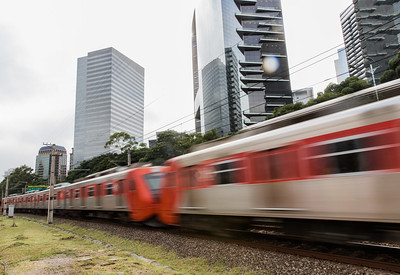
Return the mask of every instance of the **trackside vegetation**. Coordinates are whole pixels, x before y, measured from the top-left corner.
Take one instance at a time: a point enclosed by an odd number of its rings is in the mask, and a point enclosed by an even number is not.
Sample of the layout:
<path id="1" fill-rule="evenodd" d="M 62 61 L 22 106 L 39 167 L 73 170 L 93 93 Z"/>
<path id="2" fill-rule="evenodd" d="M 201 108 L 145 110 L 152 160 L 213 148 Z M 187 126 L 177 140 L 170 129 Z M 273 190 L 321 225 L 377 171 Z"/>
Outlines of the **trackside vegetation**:
<path id="1" fill-rule="evenodd" d="M 372 86 L 372 85 L 365 81 L 354 76 L 350 77 L 338 84 L 331 83 L 325 88 L 324 93 L 319 93 L 317 98 L 309 100 L 306 104 L 299 102 L 291 104 L 287 104 L 281 107 L 274 109 L 273 114 L 265 118 L 270 119 L 296 111 L 305 108 L 324 102 L 329 100 L 349 94 L 365 89 Z"/>
<path id="2" fill-rule="evenodd" d="M 254 274 L 245 267 L 232 268 L 220 263 L 213 263 L 201 258 L 183 258 L 161 247 L 157 247 L 144 242 L 127 239 L 99 230 L 89 229 L 66 223 L 56 223 L 52 225 L 47 225 L 44 217 L 26 219 L 20 216 L 16 217 L 16 227 L 12 227 L 13 220 L 0 215 L 0 274 L 122 274 L 248 274 Z M 103 242 L 103 244 L 96 243 L 80 237 L 80 235 Z M 147 261 L 132 257 L 132 253 L 144 257 Z"/>

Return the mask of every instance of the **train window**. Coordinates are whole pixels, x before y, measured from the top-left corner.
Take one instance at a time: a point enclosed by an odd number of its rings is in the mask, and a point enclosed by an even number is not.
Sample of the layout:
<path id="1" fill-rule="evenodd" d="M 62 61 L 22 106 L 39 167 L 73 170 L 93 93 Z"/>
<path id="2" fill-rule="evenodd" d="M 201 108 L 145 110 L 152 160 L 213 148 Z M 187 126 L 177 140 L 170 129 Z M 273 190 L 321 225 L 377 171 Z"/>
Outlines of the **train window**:
<path id="1" fill-rule="evenodd" d="M 395 134 L 393 131 L 383 130 L 370 133 L 361 134 L 318 143 L 309 147 L 309 157 L 311 169 L 315 175 L 346 173 L 368 171 L 390 169 L 395 168 L 396 164 L 395 158 L 398 158 L 393 154 L 393 150 L 397 146 L 395 140 Z"/>
<path id="2" fill-rule="evenodd" d="M 112 183 L 108 183 L 106 186 L 106 195 L 112 195 L 113 193 L 113 185 Z"/>
<path id="3" fill-rule="evenodd" d="M 158 195 L 161 183 L 161 181 L 164 175 L 164 173 L 157 172 L 153 173 L 145 174 L 144 177 L 145 180 L 154 195 Z"/>
<path id="4" fill-rule="evenodd" d="M 75 189 L 75 199 L 79 198 L 79 189 Z"/>
<path id="5" fill-rule="evenodd" d="M 243 175 L 244 168 L 243 161 L 241 160 L 236 159 L 232 160 L 229 160 L 223 161 L 213 164 L 215 170 L 213 173 L 215 177 L 216 183 L 217 184 L 222 184 L 239 183 L 244 182 Z"/>
<path id="6" fill-rule="evenodd" d="M 89 187 L 88 188 L 88 197 L 93 197 L 94 195 L 94 188 L 95 187 L 91 186 Z"/>
<path id="7" fill-rule="evenodd" d="M 254 176 L 256 181 L 274 180 L 281 179 L 288 179 L 295 178 L 299 176 L 298 162 L 298 158 L 296 150 L 280 150 L 278 151 L 275 149 L 263 155 L 254 157 L 252 162 L 254 169 Z"/>

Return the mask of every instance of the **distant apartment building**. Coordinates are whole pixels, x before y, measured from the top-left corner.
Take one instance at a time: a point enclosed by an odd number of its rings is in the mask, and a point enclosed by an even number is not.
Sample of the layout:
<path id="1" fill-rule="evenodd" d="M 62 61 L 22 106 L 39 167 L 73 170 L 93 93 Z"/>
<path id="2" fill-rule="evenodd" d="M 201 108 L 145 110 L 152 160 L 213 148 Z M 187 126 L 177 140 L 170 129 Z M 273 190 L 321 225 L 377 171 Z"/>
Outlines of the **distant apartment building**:
<path id="1" fill-rule="evenodd" d="M 339 84 L 343 81 L 350 76 L 349 73 L 348 69 L 348 65 L 346 55 L 345 48 L 341 48 L 337 50 L 338 54 L 338 60 L 337 58 L 334 62 L 335 66 L 336 76 L 337 81 Z"/>
<path id="2" fill-rule="evenodd" d="M 230 132 L 235 132 L 241 129 L 243 124 L 242 120 L 240 87 L 239 76 L 239 60 L 243 58 L 237 46 L 240 38 L 236 30 L 240 25 L 235 18 L 238 8 L 233 0 L 202 0 L 196 8 L 193 16 L 192 27 L 192 50 L 193 72 L 194 100 L 196 127 L 196 131 L 203 133 L 210 130 L 215 129 L 218 134 L 222 136 L 226 135 Z"/>
<path id="3" fill-rule="evenodd" d="M 340 15 L 347 59 L 350 76 L 356 76 L 363 79 L 372 79 L 371 71 L 373 71 L 376 80 L 378 81 L 382 74 L 388 67 L 388 61 L 399 51 L 400 43 L 400 17 L 400 0 L 381 0 L 377 1 L 365 0 L 353 0 L 353 3 L 344 11 Z"/>
<path id="4" fill-rule="evenodd" d="M 296 90 L 293 90 L 293 103 L 301 102 L 304 104 L 305 104 L 310 100 L 314 98 L 313 93 L 313 88 L 311 87 L 307 88 L 300 89 Z"/>
<path id="5" fill-rule="evenodd" d="M 44 146 L 41 147 L 37 156 L 36 157 L 35 173 L 42 179 L 49 179 L 50 175 L 51 164 L 52 146 Z M 67 153 L 66 149 L 62 146 L 56 145 L 55 154 L 55 172 L 56 180 L 64 180 L 67 174 Z"/>
<path id="6" fill-rule="evenodd" d="M 144 68 L 112 47 L 87 53 L 88 55 L 78 59 L 76 95 L 74 142 L 74 168 L 81 162 L 110 151 L 104 148 L 105 143 L 109 140 L 110 135 L 116 132 L 125 132 L 136 138 L 137 142 L 143 140 L 144 114 Z"/>
<path id="7" fill-rule="evenodd" d="M 248 96 L 249 108 L 243 112 L 248 119 L 245 124 L 250 125 L 264 120 L 266 115 L 272 114 L 273 110 L 276 108 L 292 102 L 292 94 L 290 81 L 283 18 L 283 14 L 280 0 L 235 0 L 239 11 L 234 14 L 241 26 L 236 30 L 242 40 L 239 46 L 240 51 L 244 54 L 244 59 L 240 61 L 240 79 L 243 84 L 241 88 Z"/>

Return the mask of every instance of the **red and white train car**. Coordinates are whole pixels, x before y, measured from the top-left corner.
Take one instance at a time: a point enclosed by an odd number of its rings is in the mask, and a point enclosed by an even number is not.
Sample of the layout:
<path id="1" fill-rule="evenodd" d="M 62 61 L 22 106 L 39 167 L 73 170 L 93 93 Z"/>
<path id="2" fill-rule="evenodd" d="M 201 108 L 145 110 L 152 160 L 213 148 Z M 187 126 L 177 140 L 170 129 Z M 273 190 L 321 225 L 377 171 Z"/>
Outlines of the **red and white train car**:
<path id="1" fill-rule="evenodd" d="M 274 130 L 231 141 L 171 159 L 167 162 L 171 169 L 161 191 L 159 219 L 167 224 L 184 226 L 189 228 L 223 232 L 242 229 L 256 224 L 279 229 L 286 234 L 319 239 L 362 239 L 397 238 L 392 235 L 400 232 L 400 96 L 392 98 Z"/>
<path id="2" fill-rule="evenodd" d="M 131 169 L 119 168 L 123 170 L 104 175 L 100 174 L 90 176 L 86 179 L 72 184 L 67 183 L 56 185 L 54 192 L 54 205 L 55 213 L 70 215 L 80 215 L 122 219 L 140 222 L 146 222 L 152 220 L 156 214 L 159 202 L 159 193 L 160 183 L 166 169 L 165 167 L 141 167 Z M 48 210 L 49 190 L 9 196 L 7 203 L 15 205 L 15 212 L 21 211 L 42 212 Z"/>

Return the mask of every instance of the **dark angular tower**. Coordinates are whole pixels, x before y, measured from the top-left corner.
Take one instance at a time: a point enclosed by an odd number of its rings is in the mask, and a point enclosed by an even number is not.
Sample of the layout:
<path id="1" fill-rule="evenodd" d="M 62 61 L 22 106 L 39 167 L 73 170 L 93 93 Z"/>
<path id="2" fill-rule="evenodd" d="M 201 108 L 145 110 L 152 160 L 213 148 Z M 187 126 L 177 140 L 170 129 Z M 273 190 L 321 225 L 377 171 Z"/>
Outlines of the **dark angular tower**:
<path id="1" fill-rule="evenodd" d="M 290 83 L 288 63 L 285 39 L 281 4 L 280 0 L 234 0 L 240 12 L 236 13 L 236 17 L 242 27 L 236 30 L 243 42 L 239 47 L 244 56 L 244 60 L 240 62 L 241 67 L 240 71 L 241 75 L 240 79 L 243 84 L 242 91 L 248 94 L 249 104 L 249 109 L 244 111 L 244 115 L 249 119 L 245 124 L 250 125 L 264 120 L 266 115 L 272 114 L 273 110 L 276 108 L 292 102 L 292 95 Z"/>

